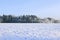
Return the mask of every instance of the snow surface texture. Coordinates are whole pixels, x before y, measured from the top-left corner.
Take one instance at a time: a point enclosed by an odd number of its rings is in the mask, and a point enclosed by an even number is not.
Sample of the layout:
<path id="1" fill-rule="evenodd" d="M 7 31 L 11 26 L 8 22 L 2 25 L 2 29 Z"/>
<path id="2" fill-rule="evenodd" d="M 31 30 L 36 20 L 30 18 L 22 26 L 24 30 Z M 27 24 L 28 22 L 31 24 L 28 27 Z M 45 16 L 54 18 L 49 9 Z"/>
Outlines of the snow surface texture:
<path id="1" fill-rule="evenodd" d="M 11 23 L 3 23 L 1 24 L 0 25 L 0 40 L 60 40 L 60 25 L 58 24 L 45 24 L 33 23 L 29 24 L 31 23 L 24 23 L 26 24 L 22 23 L 21 24 L 19 23 L 15 23 L 17 24 L 13 23 L 9 24 Z"/>

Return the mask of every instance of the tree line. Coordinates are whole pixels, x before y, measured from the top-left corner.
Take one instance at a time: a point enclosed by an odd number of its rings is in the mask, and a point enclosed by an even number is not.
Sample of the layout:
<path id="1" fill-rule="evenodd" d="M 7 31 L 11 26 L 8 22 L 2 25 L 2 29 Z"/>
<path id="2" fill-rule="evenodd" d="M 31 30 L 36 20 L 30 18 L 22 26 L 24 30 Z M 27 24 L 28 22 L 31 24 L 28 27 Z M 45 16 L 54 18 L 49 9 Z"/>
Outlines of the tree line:
<path id="1" fill-rule="evenodd" d="M 2 15 L 4 16 L 0 16 L 0 23 L 60 23 L 60 20 L 56 20 L 52 18 L 48 18 L 42 19 L 38 17 L 35 15 L 26 15 L 18 16 L 6 15 Z"/>
<path id="2" fill-rule="evenodd" d="M 33 15 L 26 15 L 15 17 L 17 16 L 8 15 L 4 15 L 1 17 L 2 21 L 0 22 L 5 23 L 39 23 L 39 18 L 37 16 Z"/>

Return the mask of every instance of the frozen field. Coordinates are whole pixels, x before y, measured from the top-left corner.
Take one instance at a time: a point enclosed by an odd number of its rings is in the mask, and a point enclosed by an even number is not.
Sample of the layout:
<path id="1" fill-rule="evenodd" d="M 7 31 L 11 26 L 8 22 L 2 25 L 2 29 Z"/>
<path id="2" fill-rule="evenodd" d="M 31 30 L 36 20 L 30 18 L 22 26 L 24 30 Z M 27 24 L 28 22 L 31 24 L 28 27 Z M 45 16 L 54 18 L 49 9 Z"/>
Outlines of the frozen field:
<path id="1" fill-rule="evenodd" d="M 24 23 L 26 24 L 22 23 L 15 23 L 17 24 L 11 23 L 12 24 L 6 23 L 0 23 L 0 40 L 60 40 L 60 24 L 47 24 L 33 23 L 29 24 L 31 23 Z"/>

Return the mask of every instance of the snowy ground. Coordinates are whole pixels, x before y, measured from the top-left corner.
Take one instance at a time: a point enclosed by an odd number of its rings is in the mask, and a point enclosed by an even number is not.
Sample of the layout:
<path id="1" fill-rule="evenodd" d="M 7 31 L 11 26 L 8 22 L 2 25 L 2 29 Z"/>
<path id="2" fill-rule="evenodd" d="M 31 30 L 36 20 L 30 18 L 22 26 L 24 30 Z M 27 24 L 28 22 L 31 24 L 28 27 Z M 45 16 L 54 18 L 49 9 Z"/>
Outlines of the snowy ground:
<path id="1" fill-rule="evenodd" d="M 22 23 L 15 23 L 17 24 L 13 23 L 0 23 L 0 40 L 60 40 L 60 24 L 46 24 L 34 23 L 29 24 L 31 23 L 24 23 L 26 24 Z"/>

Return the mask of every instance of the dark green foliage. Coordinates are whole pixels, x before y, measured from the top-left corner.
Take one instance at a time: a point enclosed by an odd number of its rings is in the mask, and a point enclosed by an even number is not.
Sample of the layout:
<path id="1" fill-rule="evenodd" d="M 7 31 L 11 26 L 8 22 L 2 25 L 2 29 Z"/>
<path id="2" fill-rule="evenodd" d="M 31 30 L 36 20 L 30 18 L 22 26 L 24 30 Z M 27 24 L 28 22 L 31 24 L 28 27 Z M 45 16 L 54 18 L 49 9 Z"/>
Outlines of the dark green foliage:
<path id="1" fill-rule="evenodd" d="M 60 23 L 60 20 L 56 20 L 52 18 L 48 18 L 50 17 L 43 19 L 41 19 L 34 15 L 26 15 L 15 17 L 17 16 L 7 15 L 2 15 L 4 16 L 0 16 L 0 23 Z"/>
<path id="2" fill-rule="evenodd" d="M 15 17 L 11 15 L 3 15 L 3 19 L 2 23 L 38 23 L 39 21 L 38 17 L 34 15 L 25 15 L 17 17 Z"/>
<path id="3" fill-rule="evenodd" d="M 9 23 L 12 22 L 12 16 L 10 15 L 6 16 L 8 15 L 3 15 L 3 21 L 1 22 L 5 23 Z"/>
<path id="4" fill-rule="evenodd" d="M 7 22 L 7 16 L 5 15 L 3 15 L 3 21 L 1 22 L 5 22 L 3 23 Z"/>

